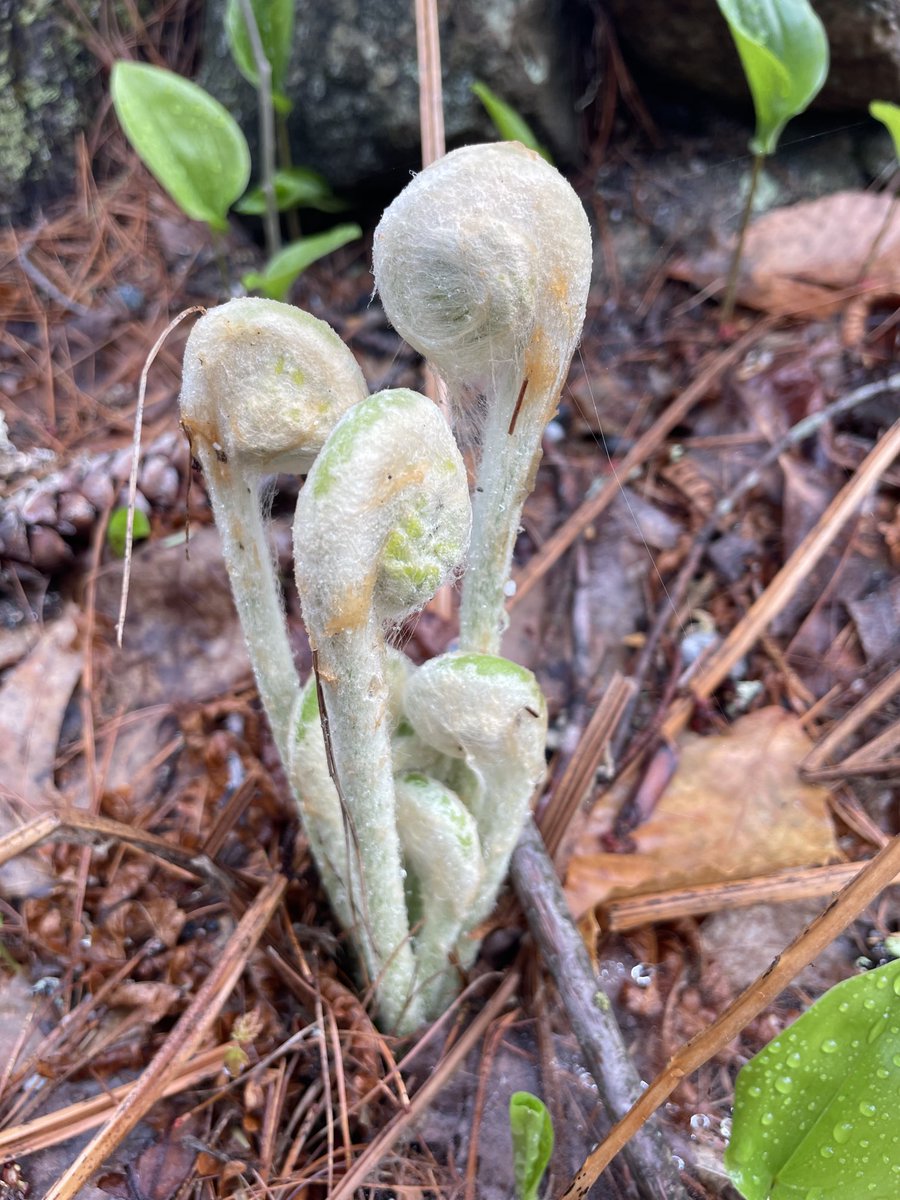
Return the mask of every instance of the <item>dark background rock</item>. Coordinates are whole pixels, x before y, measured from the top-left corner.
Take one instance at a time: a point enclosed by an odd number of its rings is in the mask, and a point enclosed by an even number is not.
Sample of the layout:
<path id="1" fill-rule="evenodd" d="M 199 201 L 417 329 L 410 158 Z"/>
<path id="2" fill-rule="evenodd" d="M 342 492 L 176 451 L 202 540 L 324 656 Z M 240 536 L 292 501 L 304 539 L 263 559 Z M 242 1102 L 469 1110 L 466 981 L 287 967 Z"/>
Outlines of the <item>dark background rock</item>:
<path id="1" fill-rule="evenodd" d="M 294 160 L 320 170 L 338 191 L 367 187 L 396 191 L 406 182 L 409 170 L 421 166 L 415 28 L 412 0 L 329 0 L 296 0 L 295 48 L 286 88 L 295 105 L 289 121 Z M 449 146 L 497 137 L 478 100 L 469 92 L 472 81 L 483 80 L 527 118 L 561 163 L 572 163 L 578 156 L 577 74 L 578 41 L 590 45 L 589 17 L 586 38 L 578 36 L 578 4 L 570 0 L 442 0 L 439 4 L 446 133 Z M 203 58 L 198 80 L 239 119 L 253 148 L 257 144 L 256 92 L 239 76 L 229 56 L 222 23 L 224 0 L 208 0 Z"/>
<path id="2" fill-rule="evenodd" d="M 60 0 L 0 0 L 0 220 L 32 224 L 42 208 L 72 190 L 76 138 L 93 117 L 101 90 L 96 65 Z"/>
<path id="3" fill-rule="evenodd" d="M 684 84 L 728 99 L 744 99 L 748 95 L 741 67 L 727 26 L 714 0 L 604 0 L 630 62 L 652 70 L 655 82 Z M 813 0 L 813 6 L 826 27 L 831 53 L 830 75 L 814 106 L 836 110 L 866 110 L 871 99 L 897 101 L 900 96 L 900 0 Z"/>

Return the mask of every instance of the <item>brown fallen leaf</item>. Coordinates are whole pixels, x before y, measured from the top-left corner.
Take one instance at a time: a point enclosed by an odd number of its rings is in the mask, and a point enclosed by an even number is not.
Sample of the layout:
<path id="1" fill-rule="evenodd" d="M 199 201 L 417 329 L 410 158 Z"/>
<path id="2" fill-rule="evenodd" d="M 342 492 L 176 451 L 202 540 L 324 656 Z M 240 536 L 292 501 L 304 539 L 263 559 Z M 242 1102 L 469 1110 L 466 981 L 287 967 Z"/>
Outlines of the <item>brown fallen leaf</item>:
<path id="1" fill-rule="evenodd" d="M 861 279 L 869 254 L 891 208 L 891 196 L 859 191 L 848 191 L 770 211 L 754 221 L 748 229 L 737 288 L 738 303 L 775 315 L 812 314 L 820 317 L 840 309 L 852 294 L 892 295 L 900 291 L 900 215 L 896 213 L 878 246 L 877 253 Z M 694 258 L 677 260 L 668 268 L 671 277 L 705 287 L 725 279 L 730 265 L 732 246 L 718 247 Z"/>
<path id="2" fill-rule="evenodd" d="M 77 630 L 74 617 L 68 613 L 48 628 L 31 651 L 8 675 L 0 691 L 0 761 L 3 765 L 0 777 L 0 835 L 5 834 L 26 820 L 62 802 L 52 779 L 63 717 L 75 686 L 81 676 L 83 656 L 76 644 Z M 0 883 L 6 896 L 33 895 L 47 886 L 49 877 L 40 859 L 33 854 L 11 862 L 0 870 Z"/>
<path id="3" fill-rule="evenodd" d="M 686 734 L 680 741 L 680 763 L 651 817 L 634 831 L 635 854 L 598 853 L 589 822 L 570 863 L 565 888 L 573 913 L 578 916 L 615 895 L 639 894 L 644 891 L 759 875 L 790 866 L 822 864 L 836 857 L 837 850 L 824 787 L 803 782 L 797 768 L 812 745 L 795 716 L 777 707 L 767 707 L 738 719 L 727 734 L 708 737 Z"/>

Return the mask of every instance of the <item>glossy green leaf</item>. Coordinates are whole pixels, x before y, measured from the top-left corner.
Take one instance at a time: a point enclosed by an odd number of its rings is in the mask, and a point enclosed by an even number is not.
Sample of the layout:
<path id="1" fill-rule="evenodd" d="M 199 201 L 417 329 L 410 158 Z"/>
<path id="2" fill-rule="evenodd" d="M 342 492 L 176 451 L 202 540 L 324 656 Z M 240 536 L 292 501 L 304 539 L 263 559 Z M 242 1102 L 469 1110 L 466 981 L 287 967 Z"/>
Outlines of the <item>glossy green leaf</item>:
<path id="1" fill-rule="evenodd" d="M 291 103 L 283 93 L 292 47 L 294 24 L 294 0 L 250 0 L 263 50 L 271 68 L 271 79 L 274 107 L 283 113 L 290 112 Z M 256 88 L 259 83 L 259 76 L 250 36 L 240 0 L 227 0 L 225 12 L 225 31 L 231 53 L 241 75 Z"/>
<path id="2" fill-rule="evenodd" d="M 120 558 L 124 557 L 126 548 L 128 513 L 127 507 L 118 507 L 111 513 L 107 528 L 106 539 L 109 547 L 113 554 Z M 134 509 L 133 542 L 146 539 L 150 535 L 151 529 L 149 519 L 141 509 Z"/>
<path id="3" fill-rule="evenodd" d="M 520 1091 L 511 1096 L 509 1105 L 510 1127 L 512 1136 L 515 1188 L 517 1200 L 536 1200 L 540 1183 L 553 1151 L 554 1137 L 551 1117 L 545 1105 L 539 1098 L 528 1092 Z"/>
<path id="4" fill-rule="evenodd" d="M 326 180 L 316 172 L 308 168 L 296 167 L 276 172 L 274 181 L 277 207 L 280 212 L 300 207 L 307 207 L 327 212 L 341 211 L 347 207 L 346 203 L 335 196 Z M 263 215 L 265 211 L 265 197 L 261 186 L 253 186 L 234 207 L 240 213 L 250 215 Z"/>
<path id="5" fill-rule="evenodd" d="M 362 229 L 356 224 L 338 225 L 325 233 L 300 239 L 287 246 L 271 259 L 262 273 L 249 273 L 243 277 L 244 286 L 251 290 L 257 290 L 270 299 L 283 300 L 295 279 L 311 264 L 333 252 L 349 242 L 362 236 Z"/>
<path id="6" fill-rule="evenodd" d="M 728 24 L 739 54 L 753 99 L 756 115 L 756 133 L 750 144 L 752 152 L 760 154 L 773 154 L 786 122 L 806 109 L 825 83 L 829 64 L 829 49 L 824 27 L 808 0 L 716 0 Z"/>
<path id="7" fill-rule="evenodd" d="M 517 141 L 538 153 L 549 162 L 553 161 L 547 150 L 538 140 L 530 126 L 518 112 L 483 83 L 476 82 L 471 85 L 471 90 L 483 104 L 498 133 L 503 140 Z"/>
<path id="8" fill-rule="evenodd" d="M 154 176 L 186 214 L 219 230 L 226 230 L 228 209 L 246 188 L 250 172 L 250 153 L 243 133 L 225 108 L 198 86 L 172 72 L 147 64 L 120 62 L 114 66 L 111 79 L 111 93 L 116 114 L 131 145 Z"/>
<path id="9" fill-rule="evenodd" d="M 870 115 L 885 125 L 892 139 L 896 157 L 900 161 L 900 105 L 883 101 L 872 101 L 869 106 Z"/>
<path id="10" fill-rule="evenodd" d="M 742 1069 L 737 1079 L 732 1136 L 724 1161 L 732 1181 L 746 1200 L 896 1200 L 900 1190 L 900 963 L 896 961 L 838 984 Z"/>

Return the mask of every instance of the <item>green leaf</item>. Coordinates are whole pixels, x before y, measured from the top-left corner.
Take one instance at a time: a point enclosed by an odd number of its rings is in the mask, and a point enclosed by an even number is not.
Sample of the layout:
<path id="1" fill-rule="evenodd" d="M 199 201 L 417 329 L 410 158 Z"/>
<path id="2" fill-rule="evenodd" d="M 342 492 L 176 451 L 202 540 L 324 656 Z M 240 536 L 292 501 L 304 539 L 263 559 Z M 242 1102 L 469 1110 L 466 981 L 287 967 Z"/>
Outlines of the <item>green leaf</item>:
<path id="1" fill-rule="evenodd" d="M 477 81 L 471 85 L 471 90 L 483 104 L 500 137 L 504 140 L 517 141 L 540 154 L 545 160 L 552 163 L 551 155 L 539 141 L 530 126 L 518 112 L 483 83 Z"/>
<path id="2" fill-rule="evenodd" d="M 242 281 L 249 290 L 257 290 L 270 299 L 283 300 L 293 282 L 309 265 L 363 235 L 361 228 L 354 224 L 338 225 L 325 233 L 300 239 L 290 244 L 272 258 L 261 273 L 247 273 Z"/>
<path id="3" fill-rule="evenodd" d="M 535 1200 L 542 1177 L 552 1154 L 554 1137 L 551 1117 L 546 1107 L 539 1098 L 528 1092 L 520 1091 L 511 1096 L 509 1106 L 510 1127 L 512 1136 L 515 1186 L 518 1200 Z"/>
<path id="4" fill-rule="evenodd" d="M 226 109 L 201 88 L 171 72 L 155 66 L 130 62 L 117 62 L 111 74 L 111 94 L 116 113 L 129 142 L 156 179 L 189 217 L 206 222 L 215 229 L 226 230 L 228 209 L 246 188 L 250 172 L 250 154 L 244 135 Z"/>
<path id="5" fill-rule="evenodd" d="M 896 156 L 900 161 L 900 105 L 883 101 L 872 101 L 869 106 L 870 115 L 885 125 L 893 141 Z"/>
<path id="6" fill-rule="evenodd" d="M 326 180 L 316 172 L 308 168 L 296 167 L 276 172 L 274 181 L 277 207 L 280 212 L 300 207 L 308 207 L 327 212 L 341 211 L 347 207 L 345 203 L 333 194 Z M 234 207 L 240 213 L 250 215 L 263 215 L 265 211 L 265 197 L 261 186 L 253 186 Z"/>
<path id="7" fill-rule="evenodd" d="M 717 0 L 718 6 L 728 24 L 739 54 L 752 96 L 756 113 L 756 133 L 749 146 L 755 154 L 773 154 L 786 122 L 806 109 L 824 84 L 829 68 L 829 48 L 823 25 L 807 0 Z"/>
<path id="8" fill-rule="evenodd" d="M 125 556 L 127 531 L 128 511 L 127 507 L 117 507 L 111 514 L 107 527 L 106 540 L 110 549 L 115 556 L 121 558 Z M 145 539 L 150 536 L 151 528 L 149 520 L 143 511 L 136 508 L 134 512 L 133 537 L 134 542 Z"/>
<path id="9" fill-rule="evenodd" d="M 292 105 L 283 92 L 292 47 L 294 23 L 294 0 L 250 0 L 264 53 L 270 65 L 274 107 L 280 112 L 288 113 Z M 224 22 L 226 35 L 233 59 L 241 75 L 256 88 L 259 84 L 259 77 L 252 45 L 240 0 L 227 0 Z"/>
<path id="10" fill-rule="evenodd" d="M 737 1079 L 732 1137 L 724 1159 L 732 1181 L 747 1200 L 895 1200 L 900 1193 L 900 1135 L 898 1131 L 898 1097 L 900 1093 L 900 960 L 836 985 L 742 1069 Z"/>

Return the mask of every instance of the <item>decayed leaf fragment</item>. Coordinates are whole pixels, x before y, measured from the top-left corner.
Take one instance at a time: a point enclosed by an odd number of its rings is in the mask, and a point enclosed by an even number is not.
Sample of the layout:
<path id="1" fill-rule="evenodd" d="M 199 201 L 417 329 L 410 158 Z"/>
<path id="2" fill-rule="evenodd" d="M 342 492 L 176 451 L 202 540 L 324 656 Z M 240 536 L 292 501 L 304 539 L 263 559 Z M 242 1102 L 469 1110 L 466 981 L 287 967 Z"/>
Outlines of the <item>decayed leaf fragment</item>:
<path id="1" fill-rule="evenodd" d="M 739 718 L 727 734 L 705 737 L 686 733 L 679 742 L 679 764 L 652 816 L 634 831 L 635 854 L 598 853 L 589 825 L 570 862 L 565 891 L 574 914 L 579 915 L 614 896 L 637 894 L 651 890 L 760 875 L 786 867 L 821 864 L 837 857 L 837 848 L 827 806 L 828 789 L 802 781 L 797 768 L 812 746 L 797 717 L 773 705 Z"/>
<path id="2" fill-rule="evenodd" d="M 747 232 L 737 289 L 737 299 L 740 304 L 776 315 L 799 315 L 824 316 L 839 310 L 853 295 L 882 296 L 900 293 L 900 213 L 895 213 L 878 244 L 874 260 L 868 261 L 872 247 L 891 211 L 891 195 L 847 190 L 819 199 L 772 210 L 754 221 Z M 718 247 L 693 258 L 676 260 L 668 270 L 672 277 L 704 287 L 726 278 L 732 248 Z"/>

